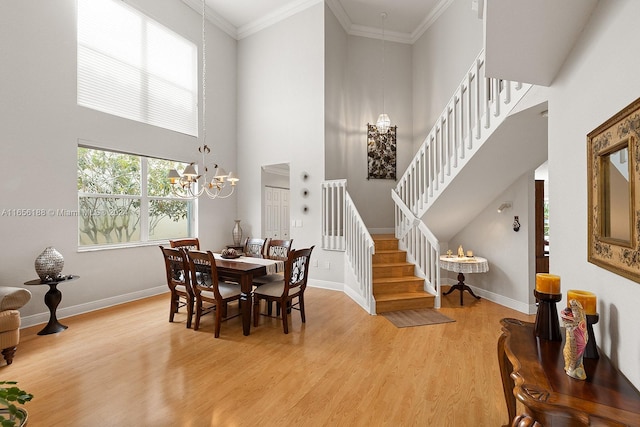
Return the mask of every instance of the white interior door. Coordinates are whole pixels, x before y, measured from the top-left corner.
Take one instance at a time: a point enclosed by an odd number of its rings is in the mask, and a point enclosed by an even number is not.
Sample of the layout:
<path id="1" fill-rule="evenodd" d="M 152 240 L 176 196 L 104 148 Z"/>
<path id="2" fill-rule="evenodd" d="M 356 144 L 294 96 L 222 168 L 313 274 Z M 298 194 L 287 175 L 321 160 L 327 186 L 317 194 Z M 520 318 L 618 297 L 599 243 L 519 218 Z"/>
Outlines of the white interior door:
<path id="1" fill-rule="evenodd" d="M 288 239 L 290 234 L 289 227 L 289 189 L 265 186 L 264 209 L 265 231 L 265 237 L 276 239 Z"/>

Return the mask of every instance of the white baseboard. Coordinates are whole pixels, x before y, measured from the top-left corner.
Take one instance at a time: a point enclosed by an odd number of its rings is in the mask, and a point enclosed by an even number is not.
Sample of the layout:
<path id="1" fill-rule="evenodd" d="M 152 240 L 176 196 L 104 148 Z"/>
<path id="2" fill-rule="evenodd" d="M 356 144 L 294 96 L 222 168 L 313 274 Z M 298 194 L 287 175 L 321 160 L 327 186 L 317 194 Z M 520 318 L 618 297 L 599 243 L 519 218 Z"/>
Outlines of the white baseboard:
<path id="1" fill-rule="evenodd" d="M 56 317 L 60 319 L 97 310 L 136 300 L 153 296 L 164 293 L 168 293 L 169 289 L 165 285 L 117 296 L 69 307 L 59 308 L 56 312 Z M 49 322 L 49 312 L 21 317 L 21 328 L 24 328 Z"/>
<path id="2" fill-rule="evenodd" d="M 344 290 L 344 284 L 339 282 L 326 281 L 322 280 L 316 280 L 309 278 L 307 285 L 310 287 L 325 289 L 331 290 L 342 291 Z"/>

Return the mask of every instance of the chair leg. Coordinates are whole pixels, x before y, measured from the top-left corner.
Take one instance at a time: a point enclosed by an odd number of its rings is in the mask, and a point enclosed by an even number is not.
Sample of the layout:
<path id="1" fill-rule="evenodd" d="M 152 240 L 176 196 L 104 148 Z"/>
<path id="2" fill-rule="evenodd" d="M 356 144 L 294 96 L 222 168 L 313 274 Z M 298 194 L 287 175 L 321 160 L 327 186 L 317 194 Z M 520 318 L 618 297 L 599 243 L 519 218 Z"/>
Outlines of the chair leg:
<path id="1" fill-rule="evenodd" d="M 259 323 L 259 312 L 260 298 L 254 295 L 253 300 L 253 327 L 257 327 Z"/>
<path id="2" fill-rule="evenodd" d="M 187 328 L 191 328 L 193 315 L 194 303 L 193 299 L 188 299 L 186 303 L 187 307 L 187 314 L 188 318 L 187 319 L 186 326 Z"/>
<path id="3" fill-rule="evenodd" d="M 222 318 L 226 318 L 227 316 L 227 306 L 228 306 L 226 302 L 224 302 L 220 305 L 222 305 L 221 310 L 221 314 Z M 217 306 L 216 310 L 218 308 Z"/>
<path id="4" fill-rule="evenodd" d="M 283 308 L 282 311 L 282 316 L 284 333 L 287 334 L 288 334 L 288 310 L 285 308 Z"/>
<path id="5" fill-rule="evenodd" d="M 215 331 L 214 335 L 217 339 L 220 335 L 221 324 L 223 315 L 223 311 L 220 306 L 216 303 L 215 314 Z M 222 305 L 226 305 L 223 302 Z"/>
<path id="6" fill-rule="evenodd" d="M 305 323 L 306 321 L 305 315 L 304 298 L 302 293 L 301 293 L 298 298 L 299 300 L 299 308 L 300 310 L 302 323 Z"/>
<path id="7" fill-rule="evenodd" d="M 2 354 L 7 364 L 8 365 L 12 364 L 13 358 L 15 354 L 17 346 L 13 346 L 13 347 L 6 348 L 2 350 Z"/>
<path id="8" fill-rule="evenodd" d="M 197 300 L 196 299 L 195 306 L 195 321 L 194 328 L 193 328 L 196 332 L 199 328 L 200 320 L 200 318 L 202 314 L 202 302 Z"/>
<path id="9" fill-rule="evenodd" d="M 178 311 L 178 304 L 177 299 L 178 297 L 172 293 L 171 296 L 170 307 L 170 311 L 169 322 L 173 322 L 174 318 L 174 314 Z"/>

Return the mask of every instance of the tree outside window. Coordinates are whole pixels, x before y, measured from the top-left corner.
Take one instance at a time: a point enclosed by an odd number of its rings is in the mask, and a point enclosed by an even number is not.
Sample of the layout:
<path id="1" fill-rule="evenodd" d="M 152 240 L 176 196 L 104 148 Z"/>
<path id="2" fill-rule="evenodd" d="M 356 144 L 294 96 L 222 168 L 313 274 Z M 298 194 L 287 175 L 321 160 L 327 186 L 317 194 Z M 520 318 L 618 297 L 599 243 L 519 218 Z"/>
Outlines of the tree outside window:
<path id="1" fill-rule="evenodd" d="M 166 177 L 167 171 L 171 168 L 183 169 L 185 165 L 181 163 L 85 147 L 78 147 L 78 205 L 79 243 L 80 247 L 111 245 L 134 244 L 150 241 L 193 236 L 193 226 L 195 218 L 194 202 L 173 197 Z"/>

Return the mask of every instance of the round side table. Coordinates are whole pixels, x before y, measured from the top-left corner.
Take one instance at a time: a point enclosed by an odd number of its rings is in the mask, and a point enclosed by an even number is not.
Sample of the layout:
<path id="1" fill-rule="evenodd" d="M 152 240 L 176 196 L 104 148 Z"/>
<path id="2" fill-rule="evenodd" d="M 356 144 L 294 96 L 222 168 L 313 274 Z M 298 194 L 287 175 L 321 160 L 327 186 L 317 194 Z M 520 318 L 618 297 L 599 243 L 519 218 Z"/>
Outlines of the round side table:
<path id="1" fill-rule="evenodd" d="M 58 306 L 62 299 L 62 293 L 57 287 L 58 284 L 64 283 L 76 280 L 80 276 L 68 275 L 63 278 L 48 282 L 44 282 L 39 279 L 32 280 L 24 283 L 24 285 L 32 286 L 33 285 L 48 285 L 49 289 L 45 295 L 44 300 L 47 307 L 49 308 L 50 314 L 49 322 L 47 324 L 42 330 L 38 332 L 38 335 L 44 335 L 58 333 L 68 328 L 67 326 L 62 324 L 57 320 L 56 311 Z"/>

